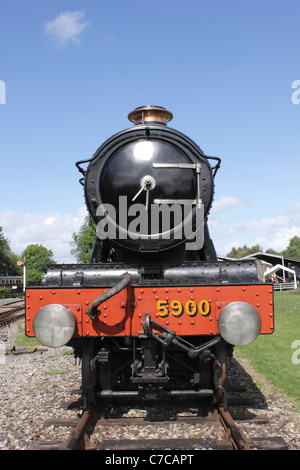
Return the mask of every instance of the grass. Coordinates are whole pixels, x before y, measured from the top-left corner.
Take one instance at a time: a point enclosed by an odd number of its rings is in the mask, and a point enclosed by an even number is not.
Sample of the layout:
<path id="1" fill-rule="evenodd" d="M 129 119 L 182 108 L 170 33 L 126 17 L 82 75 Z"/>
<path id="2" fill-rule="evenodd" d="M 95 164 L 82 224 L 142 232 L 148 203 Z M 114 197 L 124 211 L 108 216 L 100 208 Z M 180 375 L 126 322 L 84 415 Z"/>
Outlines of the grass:
<path id="1" fill-rule="evenodd" d="M 41 344 L 35 337 L 31 338 L 26 336 L 24 329 L 24 325 L 20 322 L 18 324 L 18 331 L 14 339 L 15 342 L 17 347 L 36 346 L 42 345 Z"/>
<path id="2" fill-rule="evenodd" d="M 41 346 L 41 343 L 34 337 L 27 337 L 24 331 L 24 326 L 19 321 L 18 326 L 18 330 L 16 336 L 15 335 L 14 340 L 15 342 L 17 347 L 21 347 L 32 346 L 32 347 L 37 346 Z M 71 348 L 69 348 L 62 352 L 62 355 L 65 356 L 73 355 L 73 348 L 69 347 Z"/>
<path id="3" fill-rule="evenodd" d="M 300 409 L 300 341 L 300 290 L 294 291 L 274 292 L 275 322 L 275 332 L 271 335 L 262 335 L 249 345 L 236 348 L 237 352 L 243 357 L 250 360 L 255 370 L 263 375 L 277 387 L 296 400 L 298 409 Z"/>
<path id="4" fill-rule="evenodd" d="M 35 338 L 31 338 L 26 336 L 23 325 L 19 321 L 18 326 L 18 331 L 14 339 L 17 346 L 18 347 L 34 346 L 38 346 L 42 344 Z M 53 370 L 46 371 L 43 373 L 47 376 L 60 375 L 64 375 L 69 373 L 69 370 L 63 370 L 55 369 Z M 66 356 L 73 355 L 73 348 L 69 348 L 62 352 L 62 356 Z"/>
<path id="5" fill-rule="evenodd" d="M 58 375 L 64 375 L 69 373 L 69 370 L 63 370 L 53 369 L 55 370 L 45 371 L 44 374 L 49 376 Z"/>

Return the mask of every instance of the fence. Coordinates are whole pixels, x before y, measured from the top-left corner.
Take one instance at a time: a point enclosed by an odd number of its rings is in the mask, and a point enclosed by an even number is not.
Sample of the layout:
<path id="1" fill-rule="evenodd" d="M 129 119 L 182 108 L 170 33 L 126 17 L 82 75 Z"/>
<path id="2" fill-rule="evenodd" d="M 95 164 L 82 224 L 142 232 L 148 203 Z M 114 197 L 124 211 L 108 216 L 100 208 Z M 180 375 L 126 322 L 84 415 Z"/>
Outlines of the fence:
<path id="1" fill-rule="evenodd" d="M 283 283 L 274 283 L 273 285 L 273 289 L 276 290 L 281 290 L 279 291 L 285 290 L 294 289 L 295 287 L 293 282 L 285 282 L 287 283 L 281 282 Z"/>

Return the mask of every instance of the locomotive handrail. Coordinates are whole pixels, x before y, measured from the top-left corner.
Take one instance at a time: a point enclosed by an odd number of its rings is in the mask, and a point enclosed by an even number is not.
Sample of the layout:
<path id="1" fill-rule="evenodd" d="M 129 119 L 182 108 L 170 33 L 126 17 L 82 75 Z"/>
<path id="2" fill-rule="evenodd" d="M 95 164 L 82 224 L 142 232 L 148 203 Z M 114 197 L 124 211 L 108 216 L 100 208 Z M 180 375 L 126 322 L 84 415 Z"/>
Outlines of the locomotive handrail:
<path id="1" fill-rule="evenodd" d="M 216 160 L 217 162 L 215 166 L 211 167 L 211 170 L 215 170 L 213 172 L 213 178 L 215 178 L 217 172 L 220 167 L 221 163 L 221 158 L 213 156 L 204 155 L 205 158 L 208 159 Z"/>
<path id="2" fill-rule="evenodd" d="M 78 170 L 83 176 L 84 177 L 79 179 L 79 183 L 83 186 L 84 186 L 84 182 L 86 174 L 86 170 L 81 167 L 80 165 L 86 163 L 90 163 L 93 158 L 89 158 L 91 159 L 83 160 L 79 161 L 75 163 L 76 166 Z"/>
<path id="3" fill-rule="evenodd" d="M 83 160 L 82 160 L 75 163 L 75 165 L 80 173 L 82 173 L 85 177 L 86 172 L 87 171 L 80 166 L 82 164 L 91 162 L 92 158 L 89 159 Z"/>
<path id="4" fill-rule="evenodd" d="M 114 286 L 110 289 L 99 296 L 93 301 L 88 310 L 87 313 L 93 321 L 97 316 L 98 315 L 97 308 L 98 308 L 100 304 L 119 293 L 121 291 L 131 282 L 131 276 L 129 273 L 125 273 L 124 277 Z"/>

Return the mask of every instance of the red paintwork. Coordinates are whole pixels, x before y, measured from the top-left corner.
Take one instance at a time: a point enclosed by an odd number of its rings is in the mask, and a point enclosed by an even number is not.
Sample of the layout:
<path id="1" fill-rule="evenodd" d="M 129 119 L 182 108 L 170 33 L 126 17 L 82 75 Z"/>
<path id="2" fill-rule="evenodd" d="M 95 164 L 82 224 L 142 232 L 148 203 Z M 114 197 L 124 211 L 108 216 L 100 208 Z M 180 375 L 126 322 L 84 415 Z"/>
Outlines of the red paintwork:
<path id="1" fill-rule="evenodd" d="M 244 301 L 250 303 L 258 310 L 262 321 L 261 334 L 271 334 L 274 328 L 273 305 L 273 292 L 272 285 L 265 284 L 258 285 L 232 286 L 156 287 L 129 287 L 99 306 L 99 316 L 93 322 L 86 313 L 92 301 L 107 289 L 95 288 L 28 288 L 26 292 L 26 336 L 34 336 L 32 325 L 34 317 L 40 308 L 46 305 L 54 303 L 63 305 L 71 311 L 76 321 L 75 337 L 88 336 L 136 336 L 143 333 L 143 322 L 147 311 L 152 319 L 169 329 L 175 331 L 177 335 L 213 335 L 218 334 L 218 317 L 222 309 L 229 303 L 235 301 Z M 209 314 L 201 314 L 199 309 L 197 315 L 191 316 L 184 311 L 181 316 L 174 316 L 171 312 L 171 303 L 174 299 L 180 302 L 185 306 L 188 300 L 196 302 L 197 307 L 202 300 L 208 301 L 210 308 Z M 157 302 L 166 300 L 169 304 L 169 314 L 164 317 L 159 316 Z"/>

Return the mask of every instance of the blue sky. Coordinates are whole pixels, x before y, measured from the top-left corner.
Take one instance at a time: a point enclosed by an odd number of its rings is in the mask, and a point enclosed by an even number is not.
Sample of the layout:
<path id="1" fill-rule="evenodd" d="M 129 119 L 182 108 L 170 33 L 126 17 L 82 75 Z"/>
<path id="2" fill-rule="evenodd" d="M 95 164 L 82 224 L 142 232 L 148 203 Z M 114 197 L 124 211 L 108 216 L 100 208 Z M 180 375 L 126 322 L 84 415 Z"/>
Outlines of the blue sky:
<path id="1" fill-rule="evenodd" d="M 258 1 L 224 0 L 156 0 L 145 2 L 133 0 L 82 1 L 11 0 L 1 4 L 0 25 L 0 132 L 1 177 L 0 182 L 0 224 L 14 251 L 20 253 L 29 243 L 40 243 L 53 250 L 56 260 L 69 262 L 71 233 L 78 230 L 86 213 L 84 199 L 75 162 L 92 156 L 101 143 L 114 133 L 130 125 L 126 115 L 136 107 L 145 104 L 156 104 L 168 108 L 175 117 L 169 125 L 185 133 L 198 143 L 207 154 L 222 157 L 222 165 L 216 178 L 215 201 L 209 220 L 210 231 L 219 254 L 224 255 L 234 246 L 259 244 L 264 248 L 284 249 L 293 235 L 300 235 L 299 144 L 300 105 L 291 95 L 298 91 L 291 86 L 299 79 L 300 4 L 298 0 L 264 0 Z"/>

